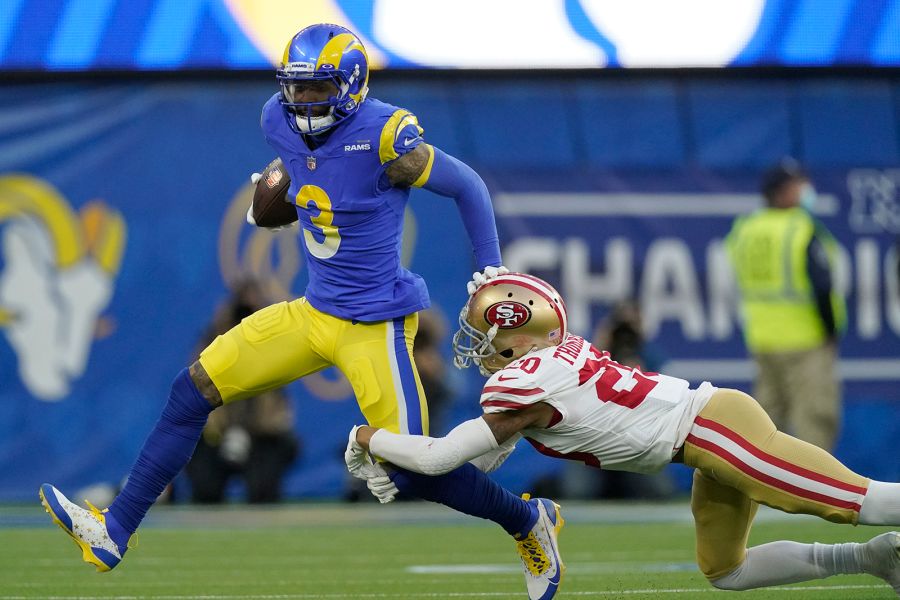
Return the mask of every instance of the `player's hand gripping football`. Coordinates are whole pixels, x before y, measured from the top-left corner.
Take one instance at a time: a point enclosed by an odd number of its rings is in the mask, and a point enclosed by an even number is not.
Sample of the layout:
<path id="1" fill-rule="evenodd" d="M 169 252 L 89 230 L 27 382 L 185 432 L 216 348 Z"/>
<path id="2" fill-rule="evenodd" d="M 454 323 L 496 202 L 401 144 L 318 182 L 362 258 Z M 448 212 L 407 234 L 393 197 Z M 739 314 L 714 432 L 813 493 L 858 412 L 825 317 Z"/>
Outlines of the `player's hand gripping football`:
<path id="1" fill-rule="evenodd" d="M 251 203 L 246 214 L 246 222 L 253 226 L 262 227 L 258 225 L 253 215 L 253 203 L 251 199 Z M 275 232 L 294 228 L 296 225 L 296 220 L 295 222 L 280 226 L 272 227 L 263 227 L 266 230 Z M 254 172 L 250 176 L 251 184 L 255 187 L 261 177 L 261 173 Z"/>
<path id="2" fill-rule="evenodd" d="M 473 279 L 467 283 L 467 291 L 470 296 L 474 294 L 477 289 L 492 279 L 498 276 L 508 274 L 509 270 L 502 265 L 497 267 L 489 266 L 485 268 L 483 272 L 476 272 L 472 274 Z"/>
<path id="3" fill-rule="evenodd" d="M 382 504 L 389 503 L 395 498 L 399 491 L 388 475 L 383 466 L 375 462 L 366 450 L 356 441 L 357 431 L 360 426 L 354 426 L 350 433 L 347 448 L 345 452 L 345 462 L 350 472 L 354 477 L 365 480 L 370 491 Z"/>

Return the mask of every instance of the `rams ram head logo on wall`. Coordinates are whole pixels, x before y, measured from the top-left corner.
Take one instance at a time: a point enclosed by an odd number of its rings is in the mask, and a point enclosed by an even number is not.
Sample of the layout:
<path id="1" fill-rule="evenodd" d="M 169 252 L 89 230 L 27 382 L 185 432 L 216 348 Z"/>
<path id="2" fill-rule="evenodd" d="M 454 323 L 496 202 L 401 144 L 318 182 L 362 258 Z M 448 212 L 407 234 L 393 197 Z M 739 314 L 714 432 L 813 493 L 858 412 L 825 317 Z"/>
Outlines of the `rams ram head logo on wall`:
<path id="1" fill-rule="evenodd" d="M 76 213 L 57 190 L 44 181 L 27 175 L 7 175 L 0 177 L 0 330 L 16 355 L 21 382 L 34 397 L 46 401 L 58 401 L 70 393 L 73 384 L 84 372 L 101 315 L 111 299 L 125 244 L 126 226 L 120 214 L 100 201 L 89 202 Z"/>

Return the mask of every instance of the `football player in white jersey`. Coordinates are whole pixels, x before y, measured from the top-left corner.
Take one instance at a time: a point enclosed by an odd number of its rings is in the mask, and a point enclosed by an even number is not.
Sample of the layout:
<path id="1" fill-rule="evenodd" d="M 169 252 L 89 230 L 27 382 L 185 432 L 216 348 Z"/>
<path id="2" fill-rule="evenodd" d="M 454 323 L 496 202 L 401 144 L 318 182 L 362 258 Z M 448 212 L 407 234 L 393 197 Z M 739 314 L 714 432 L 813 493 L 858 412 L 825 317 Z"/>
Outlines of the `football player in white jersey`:
<path id="1" fill-rule="evenodd" d="M 753 398 L 734 389 L 718 389 L 706 381 L 694 390 L 685 380 L 623 366 L 579 336 L 567 333 L 565 302 L 548 283 L 528 275 L 511 273 L 488 281 L 475 290 L 460 315 L 460 328 L 453 340 L 458 367 L 475 363 L 488 378 L 480 400 L 485 415 L 462 423 L 442 438 L 400 435 L 366 426 L 352 430 L 345 459 L 352 473 L 359 474 L 371 455 L 405 469 L 437 475 L 470 461 L 486 471 L 498 467 L 522 437 L 546 455 L 583 461 L 597 467 L 645 473 L 656 472 L 672 461 L 695 468 L 691 504 L 695 521 L 698 567 L 716 589 L 741 590 L 813 580 L 843 573 L 868 573 L 886 580 L 900 596 L 900 534 L 891 531 L 862 544 L 802 544 L 784 540 L 746 548 L 750 527 L 759 503 L 788 512 L 814 515 L 841 524 L 900 525 L 900 484 L 874 481 L 853 472 L 824 450 L 778 431 Z M 385 501 L 397 492 L 382 479 L 369 485 Z"/>

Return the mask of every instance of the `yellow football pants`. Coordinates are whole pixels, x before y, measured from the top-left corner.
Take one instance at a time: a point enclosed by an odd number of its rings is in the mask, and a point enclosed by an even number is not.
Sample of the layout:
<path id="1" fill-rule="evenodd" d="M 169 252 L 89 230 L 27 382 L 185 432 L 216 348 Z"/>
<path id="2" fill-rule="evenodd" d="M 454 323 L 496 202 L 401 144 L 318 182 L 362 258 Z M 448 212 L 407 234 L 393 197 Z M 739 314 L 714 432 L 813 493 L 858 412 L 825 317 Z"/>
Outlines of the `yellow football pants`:
<path id="1" fill-rule="evenodd" d="M 428 434 L 427 403 L 412 355 L 413 342 L 418 326 L 418 316 L 414 314 L 374 323 L 355 323 L 326 314 L 312 307 L 304 297 L 290 302 L 282 302 L 259 310 L 213 341 L 200 355 L 200 361 L 226 403 L 257 395 L 333 365 L 337 366 L 350 381 L 362 413 L 370 425 L 399 433 Z"/>
<path id="2" fill-rule="evenodd" d="M 684 446 L 684 464 L 695 468 L 691 505 L 695 521 L 698 565 L 707 578 L 714 579 L 728 574 L 744 560 L 751 523 L 759 503 L 790 513 L 812 514 L 837 523 L 856 524 L 869 480 L 853 472 L 824 450 L 778 431 L 766 413 L 753 398 L 737 390 L 722 389 L 717 391 L 695 420 Z"/>

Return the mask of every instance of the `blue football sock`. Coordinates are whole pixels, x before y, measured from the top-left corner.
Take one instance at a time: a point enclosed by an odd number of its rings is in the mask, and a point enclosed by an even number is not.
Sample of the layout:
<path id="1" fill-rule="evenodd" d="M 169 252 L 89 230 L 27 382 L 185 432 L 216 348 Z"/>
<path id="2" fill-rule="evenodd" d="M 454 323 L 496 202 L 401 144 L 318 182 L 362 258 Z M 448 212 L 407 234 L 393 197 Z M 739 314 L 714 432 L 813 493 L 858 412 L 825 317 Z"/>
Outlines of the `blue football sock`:
<path id="1" fill-rule="evenodd" d="M 474 465 L 466 464 L 446 474 L 438 476 L 428 476 L 400 469 L 391 474 L 391 478 L 402 494 L 440 503 L 466 514 L 494 521 L 510 534 L 518 538 L 524 536 L 532 528 L 538 517 L 536 507 L 511 493 L 492 480 Z"/>
<path id="2" fill-rule="evenodd" d="M 149 509 L 166 487 L 190 459 L 205 425 L 209 414 L 213 408 L 197 389 L 190 377 L 187 369 L 183 369 L 174 380 L 168 400 L 158 421 L 146 440 L 121 492 L 109 507 L 109 513 L 114 519 L 107 519 L 107 528 L 112 538 L 120 547 L 126 545 L 128 538 L 136 530 Z"/>

